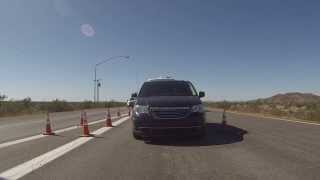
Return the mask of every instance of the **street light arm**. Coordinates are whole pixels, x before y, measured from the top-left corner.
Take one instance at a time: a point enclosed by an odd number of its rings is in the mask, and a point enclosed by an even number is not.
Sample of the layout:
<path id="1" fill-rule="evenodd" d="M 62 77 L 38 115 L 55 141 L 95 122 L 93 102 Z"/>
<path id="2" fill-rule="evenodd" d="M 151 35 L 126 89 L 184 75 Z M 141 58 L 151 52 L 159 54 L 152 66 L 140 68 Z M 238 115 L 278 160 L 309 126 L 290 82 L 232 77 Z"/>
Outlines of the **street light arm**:
<path id="1" fill-rule="evenodd" d="M 118 58 L 124 58 L 128 59 L 131 57 L 127 56 L 115 56 L 111 57 L 107 59 L 96 64 L 95 67 L 96 67 L 111 60 Z"/>
<path id="2" fill-rule="evenodd" d="M 123 58 L 128 59 L 131 57 L 129 56 L 115 56 L 111 57 L 107 59 L 96 64 L 95 63 L 94 72 L 94 102 L 97 102 L 99 98 L 98 96 L 100 96 L 97 93 L 98 88 L 97 85 L 98 82 L 97 77 L 97 67 L 102 64 L 114 59 L 119 58 Z"/>

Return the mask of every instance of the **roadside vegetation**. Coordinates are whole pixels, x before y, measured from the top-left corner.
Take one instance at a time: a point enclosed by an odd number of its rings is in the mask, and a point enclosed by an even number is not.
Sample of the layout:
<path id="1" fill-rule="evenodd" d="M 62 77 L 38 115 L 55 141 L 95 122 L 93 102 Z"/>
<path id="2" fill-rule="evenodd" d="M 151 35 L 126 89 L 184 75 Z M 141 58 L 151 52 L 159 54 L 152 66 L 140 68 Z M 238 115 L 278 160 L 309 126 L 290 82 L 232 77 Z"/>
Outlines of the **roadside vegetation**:
<path id="1" fill-rule="evenodd" d="M 57 99 L 50 102 L 46 102 L 32 101 L 32 99 L 28 97 L 24 99 L 20 100 L 7 100 L 7 96 L 0 94 L 0 117 L 9 116 L 21 115 L 30 114 L 34 114 L 48 112 L 58 112 L 78 110 L 87 109 L 97 108 L 116 107 L 125 106 L 125 102 L 119 102 L 113 101 L 94 103 L 92 101 L 74 102 L 68 102 L 64 100 L 61 100 Z"/>
<path id="2" fill-rule="evenodd" d="M 310 94 L 294 93 L 287 93 L 289 94 L 277 95 L 270 98 L 253 100 L 254 101 L 237 102 L 231 101 L 209 102 L 205 103 L 207 107 L 222 109 L 226 109 L 226 110 L 239 112 L 259 114 L 285 118 L 295 119 L 299 119 L 303 120 L 320 122 L 320 97 L 315 95 L 311 95 L 314 97 L 310 97 Z"/>

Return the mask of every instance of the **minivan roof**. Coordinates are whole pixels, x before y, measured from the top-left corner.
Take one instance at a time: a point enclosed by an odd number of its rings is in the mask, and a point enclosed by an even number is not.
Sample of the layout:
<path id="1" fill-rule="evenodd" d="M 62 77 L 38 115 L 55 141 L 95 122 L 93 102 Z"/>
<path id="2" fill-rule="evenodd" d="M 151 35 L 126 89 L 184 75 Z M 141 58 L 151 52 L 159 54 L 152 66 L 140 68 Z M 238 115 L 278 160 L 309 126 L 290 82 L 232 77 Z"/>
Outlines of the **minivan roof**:
<path id="1" fill-rule="evenodd" d="M 148 79 L 147 82 L 161 81 L 177 81 L 175 79 L 168 77 L 162 78 L 164 77 L 159 77 L 161 78 Z"/>

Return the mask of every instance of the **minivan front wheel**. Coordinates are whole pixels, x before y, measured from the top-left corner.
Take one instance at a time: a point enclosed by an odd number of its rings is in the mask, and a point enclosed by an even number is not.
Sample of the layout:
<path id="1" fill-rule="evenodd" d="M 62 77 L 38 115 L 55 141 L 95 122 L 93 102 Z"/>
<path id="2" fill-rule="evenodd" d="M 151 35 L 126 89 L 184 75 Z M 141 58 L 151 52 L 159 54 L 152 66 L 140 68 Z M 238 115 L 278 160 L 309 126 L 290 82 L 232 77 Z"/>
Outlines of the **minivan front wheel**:
<path id="1" fill-rule="evenodd" d="M 135 132 L 133 132 L 133 135 L 134 139 L 138 140 L 142 140 L 144 138 L 142 136 Z"/>

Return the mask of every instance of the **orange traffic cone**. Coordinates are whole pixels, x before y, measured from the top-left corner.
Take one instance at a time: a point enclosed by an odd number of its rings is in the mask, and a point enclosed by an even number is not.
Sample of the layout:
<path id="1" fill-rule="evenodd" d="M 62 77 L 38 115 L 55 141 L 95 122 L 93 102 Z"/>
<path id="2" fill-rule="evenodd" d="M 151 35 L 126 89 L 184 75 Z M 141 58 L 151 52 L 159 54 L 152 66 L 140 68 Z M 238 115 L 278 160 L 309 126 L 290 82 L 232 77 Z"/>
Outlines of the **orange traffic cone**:
<path id="1" fill-rule="evenodd" d="M 90 134 L 90 133 L 88 125 L 86 112 L 84 112 L 83 115 L 83 134 L 80 136 L 85 137 L 93 136 Z"/>
<path id="2" fill-rule="evenodd" d="M 222 115 L 222 125 L 225 126 L 227 125 L 226 117 L 227 119 L 226 114 L 225 108 Z"/>
<path id="3" fill-rule="evenodd" d="M 52 131 L 51 126 L 50 117 L 48 112 L 47 114 L 46 125 L 46 129 L 44 133 L 42 134 L 45 135 L 53 135 L 56 134 Z"/>
<path id="4" fill-rule="evenodd" d="M 82 110 L 80 118 L 80 126 L 83 126 L 84 124 L 84 114 L 83 116 L 84 112 Z"/>
<path id="5" fill-rule="evenodd" d="M 120 118 L 121 114 L 120 115 L 120 110 L 119 108 L 117 114 L 118 118 Z"/>
<path id="6" fill-rule="evenodd" d="M 109 108 L 106 116 L 106 127 L 113 127 L 110 113 L 110 112 Z"/>

